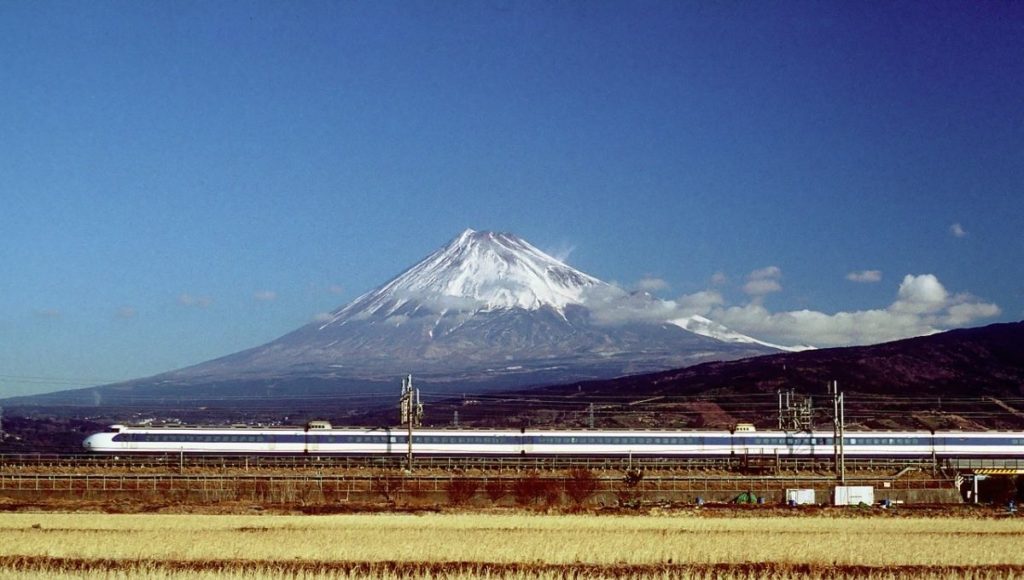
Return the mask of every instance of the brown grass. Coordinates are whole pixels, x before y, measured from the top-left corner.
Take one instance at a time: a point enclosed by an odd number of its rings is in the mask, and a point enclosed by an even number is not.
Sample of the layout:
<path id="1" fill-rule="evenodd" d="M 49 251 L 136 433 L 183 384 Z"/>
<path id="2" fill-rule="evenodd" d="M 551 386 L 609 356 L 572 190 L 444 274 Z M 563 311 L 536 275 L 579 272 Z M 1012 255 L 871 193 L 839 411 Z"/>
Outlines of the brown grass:
<path id="1" fill-rule="evenodd" d="M 121 515 L 20 513 L 0 515 L 0 578 L 38 577 L 175 579 L 193 577 L 282 578 L 551 578 L 862 578 L 991 578 L 1024 577 L 1024 519 L 892 518 L 709 518 L 676 514 L 631 516 L 492 514 L 389 514 L 318 516 Z"/>

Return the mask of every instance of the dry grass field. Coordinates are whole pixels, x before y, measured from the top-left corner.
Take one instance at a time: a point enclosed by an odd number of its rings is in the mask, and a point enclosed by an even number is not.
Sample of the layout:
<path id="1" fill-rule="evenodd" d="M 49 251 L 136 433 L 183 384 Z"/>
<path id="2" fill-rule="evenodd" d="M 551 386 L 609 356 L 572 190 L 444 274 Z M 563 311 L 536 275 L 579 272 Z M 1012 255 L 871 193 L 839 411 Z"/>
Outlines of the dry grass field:
<path id="1" fill-rule="evenodd" d="M 319 516 L 257 516 L 11 513 L 0 515 L 0 578 L 134 578 L 157 579 L 211 578 L 534 578 L 947 578 L 1024 578 L 1024 519 L 986 519 L 902 517 L 835 518 L 702 517 L 691 515 L 612 516 L 513 514 L 386 514 Z"/>

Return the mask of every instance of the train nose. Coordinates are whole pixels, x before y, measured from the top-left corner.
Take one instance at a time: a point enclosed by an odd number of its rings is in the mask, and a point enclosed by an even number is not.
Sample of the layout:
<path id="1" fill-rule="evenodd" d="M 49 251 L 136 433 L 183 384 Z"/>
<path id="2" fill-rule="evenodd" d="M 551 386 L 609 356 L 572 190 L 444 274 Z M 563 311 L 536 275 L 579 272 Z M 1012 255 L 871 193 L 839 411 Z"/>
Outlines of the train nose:
<path id="1" fill-rule="evenodd" d="M 95 435 L 91 435 L 85 438 L 82 445 L 85 450 L 91 450 L 95 444 L 96 437 Z"/>

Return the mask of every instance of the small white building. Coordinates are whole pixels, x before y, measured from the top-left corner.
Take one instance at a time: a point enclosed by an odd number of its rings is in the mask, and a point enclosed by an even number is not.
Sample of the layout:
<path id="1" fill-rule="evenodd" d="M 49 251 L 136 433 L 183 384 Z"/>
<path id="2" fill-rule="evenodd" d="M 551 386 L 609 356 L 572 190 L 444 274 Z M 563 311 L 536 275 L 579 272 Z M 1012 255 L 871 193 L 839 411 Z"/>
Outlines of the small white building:
<path id="1" fill-rule="evenodd" d="M 865 504 L 866 505 L 874 505 L 874 492 L 872 486 L 836 486 L 834 494 L 834 505 L 840 506 Z"/>
<path id="2" fill-rule="evenodd" d="M 787 505 L 813 505 L 816 503 L 815 490 L 813 489 L 785 489 L 785 499 Z"/>

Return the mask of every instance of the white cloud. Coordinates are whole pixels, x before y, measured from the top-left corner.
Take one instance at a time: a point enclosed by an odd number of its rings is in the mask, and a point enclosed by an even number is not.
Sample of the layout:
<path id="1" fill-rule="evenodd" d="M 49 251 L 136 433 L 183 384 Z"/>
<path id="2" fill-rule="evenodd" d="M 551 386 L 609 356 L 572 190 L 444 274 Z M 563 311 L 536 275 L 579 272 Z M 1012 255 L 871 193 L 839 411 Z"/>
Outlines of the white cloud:
<path id="1" fill-rule="evenodd" d="M 314 315 L 313 320 L 315 322 L 323 323 L 332 321 L 334 319 L 334 315 L 329 312 L 321 312 Z"/>
<path id="2" fill-rule="evenodd" d="M 760 302 L 761 295 L 753 295 L 747 305 L 728 305 L 720 291 L 711 289 L 680 296 L 673 300 L 661 300 L 639 292 L 631 293 L 616 285 L 591 288 L 583 295 L 583 303 L 589 310 L 595 323 L 609 325 L 636 323 L 659 323 L 700 315 L 737 332 L 776 344 L 797 345 L 812 345 L 821 347 L 871 344 L 930 334 L 951 328 L 963 326 L 1001 314 L 999 307 L 966 293 L 951 294 L 933 274 L 906 275 L 899 285 L 892 302 L 886 307 L 846 312 L 827 313 L 808 309 L 793 311 L 771 312 Z M 781 270 L 775 266 L 751 272 L 747 282 L 775 282 L 781 275 Z M 869 271 L 865 278 L 875 278 L 873 271 Z"/>
<path id="3" fill-rule="evenodd" d="M 858 271 L 851 272 L 846 275 L 846 279 L 853 282 L 862 283 L 876 283 L 881 281 L 882 277 L 882 272 L 879 270 L 864 270 Z"/>
<path id="4" fill-rule="evenodd" d="M 966 231 L 960 223 L 953 223 L 949 229 L 950 233 L 955 237 L 959 238 L 963 238 L 968 235 Z"/>
<path id="5" fill-rule="evenodd" d="M 729 280 L 727 275 L 723 271 L 718 271 L 713 274 L 710 279 L 709 282 L 711 286 L 722 286 L 728 283 Z"/>
<path id="6" fill-rule="evenodd" d="M 949 307 L 942 321 L 945 325 L 953 327 L 966 325 L 978 319 L 998 316 L 1001 312 L 1000 308 L 995 304 L 985 303 L 965 302 Z"/>
<path id="7" fill-rule="evenodd" d="M 949 295 L 945 288 L 933 274 L 925 274 L 920 276 L 906 275 L 900 285 L 898 292 L 898 299 L 890 306 L 890 310 L 897 312 L 906 312 L 916 314 L 925 314 L 938 312 L 948 305 Z"/>
<path id="8" fill-rule="evenodd" d="M 254 293 L 253 297 L 256 301 L 263 302 L 268 302 L 276 300 L 278 296 L 276 292 L 269 290 L 259 290 Z"/>
<path id="9" fill-rule="evenodd" d="M 685 316 L 700 315 L 704 316 L 711 312 L 713 308 L 724 304 L 724 300 L 721 294 L 716 291 L 710 290 L 706 290 L 692 294 L 681 296 L 676 301 L 680 309 L 680 315 Z"/>
<path id="10" fill-rule="evenodd" d="M 750 280 L 744 285 L 743 290 L 746 294 L 758 297 L 766 295 L 766 294 L 778 292 L 782 290 L 780 283 L 777 280 L 764 279 L 760 280 Z"/>
<path id="11" fill-rule="evenodd" d="M 713 310 L 708 317 L 739 332 L 774 342 L 788 344 L 812 344 L 816 346 L 840 346 L 870 344 L 930 334 L 952 327 L 967 325 L 981 319 L 998 315 L 1001 311 L 997 305 L 983 302 L 968 294 L 951 295 L 933 274 L 906 275 L 899 287 L 896 298 L 887 308 L 835 313 L 831 314 L 809 310 L 772 313 L 760 304 L 753 303 L 742 306 L 720 307 Z"/>
<path id="12" fill-rule="evenodd" d="M 197 296 L 187 293 L 181 293 L 178 298 L 178 303 L 183 306 L 189 307 L 206 308 L 210 306 L 213 302 L 211 298 L 206 296 Z"/>
<path id="13" fill-rule="evenodd" d="M 747 276 L 747 281 L 742 290 L 747 294 L 753 297 L 761 297 L 767 294 L 781 291 L 782 287 L 779 281 L 782 275 L 780 268 L 775 266 L 771 266 L 755 270 Z"/>
<path id="14" fill-rule="evenodd" d="M 610 326 L 633 323 L 646 323 L 657 324 L 694 315 L 704 315 L 723 302 L 722 296 L 716 291 L 708 290 L 682 296 L 674 300 L 665 300 L 652 297 L 644 293 L 631 293 L 614 284 L 604 287 L 595 287 L 586 291 L 583 297 L 583 304 L 588 308 L 595 323 Z"/>
<path id="15" fill-rule="evenodd" d="M 670 286 L 664 279 L 648 276 L 643 278 L 633 286 L 637 290 L 647 292 L 655 292 L 666 289 Z"/>

